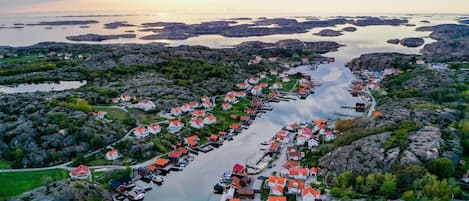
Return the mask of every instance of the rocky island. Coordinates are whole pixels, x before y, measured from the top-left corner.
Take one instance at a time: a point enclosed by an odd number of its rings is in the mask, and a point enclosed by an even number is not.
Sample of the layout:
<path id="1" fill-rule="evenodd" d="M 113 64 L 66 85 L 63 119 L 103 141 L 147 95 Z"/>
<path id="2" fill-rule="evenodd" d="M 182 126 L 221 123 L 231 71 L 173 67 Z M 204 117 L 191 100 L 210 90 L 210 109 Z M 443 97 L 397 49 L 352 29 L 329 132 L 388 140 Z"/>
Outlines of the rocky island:
<path id="1" fill-rule="evenodd" d="M 316 35 L 324 37 L 334 37 L 338 36 L 343 35 L 342 31 L 338 31 L 330 29 L 324 29 L 317 33 L 312 34 L 315 35 Z"/>
<path id="2" fill-rule="evenodd" d="M 71 41 L 89 41 L 98 42 L 106 40 L 110 40 L 124 38 L 136 38 L 136 34 L 111 34 L 107 35 L 93 34 L 86 34 L 84 35 L 68 36 L 65 38 Z"/>

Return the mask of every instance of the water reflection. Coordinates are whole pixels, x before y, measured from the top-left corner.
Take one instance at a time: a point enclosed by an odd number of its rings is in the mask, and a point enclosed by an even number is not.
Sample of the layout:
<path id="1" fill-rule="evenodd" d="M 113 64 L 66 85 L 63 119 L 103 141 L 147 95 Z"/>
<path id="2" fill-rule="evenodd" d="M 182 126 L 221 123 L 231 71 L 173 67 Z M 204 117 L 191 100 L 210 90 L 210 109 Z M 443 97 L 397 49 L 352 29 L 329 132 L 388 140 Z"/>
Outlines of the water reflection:
<path id="1" fill-rule="evenodd" d="M 12 87 L 4 86 L 0 85 L 0 93 L 4 93 L 8 94 L 15 93 L 22 93 L 39 92 L 60 91 L 68 90 L 71 89 L 75 89 L 85 85 L 87 81 L 61 81 L 57 83 L 52 83 L 30 84 L 20 84 L 16 86 Z"/>

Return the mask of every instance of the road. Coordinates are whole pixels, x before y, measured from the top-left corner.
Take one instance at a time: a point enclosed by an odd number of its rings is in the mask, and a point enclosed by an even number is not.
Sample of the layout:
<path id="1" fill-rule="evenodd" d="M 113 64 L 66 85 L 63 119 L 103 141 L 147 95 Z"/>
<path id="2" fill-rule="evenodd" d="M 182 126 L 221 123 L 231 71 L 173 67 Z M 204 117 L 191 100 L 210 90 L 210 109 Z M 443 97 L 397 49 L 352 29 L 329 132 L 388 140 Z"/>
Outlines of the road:
<path id="1" fill-rule="evenodd" d="M 367 87 L 366 92 L 369 96 L 371 99 L 372 100 L 371 105 L 366 116 L 369 117 L 371 117 L 374 111 L 375 111 L 376 103 L 375 99 L 369 89 Z"/>

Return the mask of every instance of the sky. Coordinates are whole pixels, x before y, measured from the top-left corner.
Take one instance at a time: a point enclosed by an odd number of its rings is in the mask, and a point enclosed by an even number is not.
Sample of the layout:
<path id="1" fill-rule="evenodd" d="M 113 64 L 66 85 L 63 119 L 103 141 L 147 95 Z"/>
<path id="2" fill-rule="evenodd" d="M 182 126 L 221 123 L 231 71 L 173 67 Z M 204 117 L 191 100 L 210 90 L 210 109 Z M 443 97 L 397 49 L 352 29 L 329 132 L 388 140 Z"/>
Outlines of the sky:
<path id="1" fill-rule="evenodd" d="M 242 13 L 335 13 L 339 14 L 344 13 L 465 13 L 469 13 L 469 0 L 0 0 L 0 12 L 7 13 L 48 12 L 67 11 L 97 11 L 101 10 L 114 11 L 144 10 L 161 12 L 202 13 L 227 13 L 231 14 Z"/>

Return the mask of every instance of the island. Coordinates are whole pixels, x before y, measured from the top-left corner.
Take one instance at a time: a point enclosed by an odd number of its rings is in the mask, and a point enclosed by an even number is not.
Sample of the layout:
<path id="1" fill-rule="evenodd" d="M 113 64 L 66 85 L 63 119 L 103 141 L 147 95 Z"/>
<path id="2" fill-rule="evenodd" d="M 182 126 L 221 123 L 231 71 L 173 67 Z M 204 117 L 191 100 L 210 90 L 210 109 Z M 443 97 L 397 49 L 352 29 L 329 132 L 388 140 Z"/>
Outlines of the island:
<path id="1" fill-rule="evenodd" d="M 334 37 L 338 36 L 343 35 L 342 31 L 338 31 L 330 29 L 324 29 L 320 31 L 317 33 L 312 34 L 315 35 L 325 37 Z"/>
<path id="2" fill-rule="evenodd" d="M 93 41 L 97 42 L 106 40 L 110 40 L 123 38 L 127 39 L 132 38 L 136 38 L 136 34 L 111 34 L 107 35 L 93 34 L 83 34 L 85 35 L 67 36 L 66 38 L 67 40 L 74 41 Z"/>
<path id="3" fill-rule="evenodd" d="M 95 24 L 99 23 L 98 21 L 94 20 L 67 20 L 65 21 L 44 21 L 36 23 L 28 24 L 26 25 L 29 26 L 62 26 L 79 25 L 84 25 Z"/>

